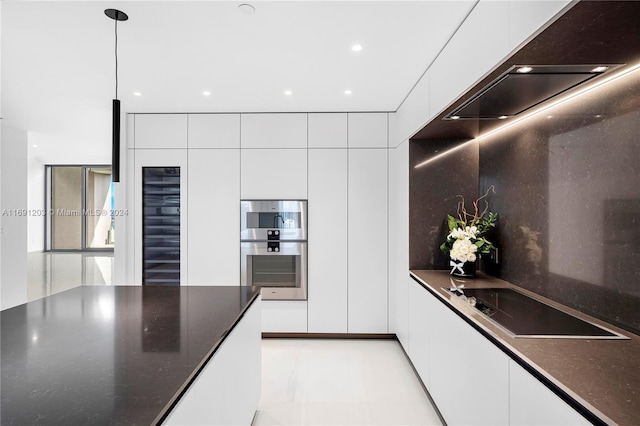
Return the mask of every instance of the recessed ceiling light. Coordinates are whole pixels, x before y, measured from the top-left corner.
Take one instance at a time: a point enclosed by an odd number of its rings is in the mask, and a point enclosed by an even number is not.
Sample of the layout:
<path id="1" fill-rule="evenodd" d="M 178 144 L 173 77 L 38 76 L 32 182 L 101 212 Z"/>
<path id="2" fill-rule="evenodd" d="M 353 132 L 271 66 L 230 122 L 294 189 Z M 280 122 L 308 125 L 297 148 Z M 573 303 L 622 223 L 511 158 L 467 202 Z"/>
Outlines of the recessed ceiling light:
<path id="1" fill-rule="evenodd" d="M 509 117 L 505 115 L 501 115 L 503 116 L 499 116 L 498 119 L 503 120 Z"/>
<path id="2" fill-rule="evenodd" d="M 255 7 L 250 4 L 240 4 L 238 7 L 239 10 L 243 15 L 248 16 L 255 14 Z"/>
<path id="3" fill-rule="evenodd" d="M 352 93 L 352 91 L 350 90 L 345 90 L 344 93 L 346 95 L 351 95 Z"/>
<path id="4" fill-rule="evenodd" d="M 288 96 L 292 95 L 292 91 L 290 90 L 285 90 L 284 94 Z"/>
<path id="5" fill-rule="evenodd" d="M 606 66 L 599 66 L 592 69 L 591 72 L 600 73 L 605 71 L 609 68 Z"/>
<path id="6" fill-rule="evenodd" d="M 545 118 L 549 119 L 553 118 L 553 115 L 549 115 Z"/>
<path id="7" fill-rule="evenodd" d="M 142 93 L 137 91 L 132 93 L 134 94 L 133 95 L 138 97 L 142 96 Z"/>
<path id="8" fill-rule="evenodd" d="M 519 67 L 516 71 L 516 72 L 521 73 L 528 73 L 532 71 L 533 69 L 532 67 L 528 66 L 522 66 L 524 67 Z"/>
<path id="9" fill-rule="evenodd" d="M 455 115 L 450 117 L 452 120 L 456 120 L 460 119 L 460 116 Z"/>
<path id="10" fill-rule="evenodd" d="M 354 44 L 352 47 L 352 50 L 356 52 L 358 52 L 362 50 L 362 45 L 358 44 Z"/>
<path id="11" fill-rule="evenodd" d="M 36 144 L 33 144 L 32 146 L 33 148 L 37 148 L 40 146 Z"/>
<path id="12" fill-rule="evenodd" d="M 204 91 L 201 93 L 205 96 L 210 96 L 211 94 L 212 93 L 208 91 Z"/>

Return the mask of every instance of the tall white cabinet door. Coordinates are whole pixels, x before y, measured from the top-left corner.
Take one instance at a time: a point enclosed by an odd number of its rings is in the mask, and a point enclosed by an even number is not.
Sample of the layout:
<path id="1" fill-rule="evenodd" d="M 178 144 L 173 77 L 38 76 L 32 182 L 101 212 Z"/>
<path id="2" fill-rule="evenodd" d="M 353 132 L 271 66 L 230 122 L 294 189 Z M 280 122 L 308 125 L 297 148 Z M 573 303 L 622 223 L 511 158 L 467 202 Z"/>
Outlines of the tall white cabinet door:
<path id="1" fill-rule="evenodd" d="M 240 269 L 239 259 L 240 199 L 240 149 L 190 149 L 188 154 L 189 202 L 188 218 L 189 228 L 188 246 L 190 255 L 189 264 L 189 285 L 239 285 Z"/>
<path id="2" fill-rule="evenodd" d="M 241 148 L 307 148 L 307 113 L 279 113 L 275 114 L 261 113 L 259 114 L 242 114 L 241 119 Z"/>
<path id="3" fill-rule="evenodd" d="M 349 261 L 348 282 L 348 333 L 388 333 L 388 273 L 387 269 L 388 211 L 388 149 L 350 149 L 348 164 L 348 257 Z"/>
<path id="4" fill-rule="evenodd" d="M 134 284 L 142 284 L 143 244 L 142 208 L 143 172 L 143 167 L 180 167 L 180 283 L 185 286 L 188 282 L 188 247 L 187 243 L 188 229 L 188 206 L 187 149 L 141 149 L 135 150 L 133 184 L 135 201 L 133 210 L 134 218 Z"/>
<path id="5" fill-rule="evenodd" d="M 137 149 L 187 148 L 187 114 L 136 114 L 134 125 L 134 147 Z"/>
<path id="6" fill-rule="evenodd" d="M 307 149 L 241 149 L 241 199 L 307 199 Z"/>
<path id="7" fill-rule="evenodd" d="M 347 333 L 347 328 L 347 149 L 310 149 L 309 154 L 309 222 L 308 309 L 308 332 Z"/>

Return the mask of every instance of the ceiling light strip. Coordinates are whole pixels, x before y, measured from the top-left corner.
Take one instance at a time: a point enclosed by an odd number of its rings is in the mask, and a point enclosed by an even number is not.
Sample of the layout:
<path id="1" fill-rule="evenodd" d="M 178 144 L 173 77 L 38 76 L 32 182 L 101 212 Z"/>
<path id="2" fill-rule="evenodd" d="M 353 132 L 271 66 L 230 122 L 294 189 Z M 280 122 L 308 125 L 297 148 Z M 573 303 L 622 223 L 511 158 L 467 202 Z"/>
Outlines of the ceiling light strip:
<path id="1" fill-rule="evenodd" d="M 420 168 L 446 155 L 459 150 L 473 142 L 478 142 L 506 129 L 511 127 L 552 108 L 582 95 L 618 79 L 626 76 L 640 69 L 640 63 L 618 73 L 598 81 L 591 85 L 557 100 L 535 111 L 531 112 L 504 125 L 477 137 L 471 140 L 453 148 L 435 156 L 418 164 L 413 168 Z"/>

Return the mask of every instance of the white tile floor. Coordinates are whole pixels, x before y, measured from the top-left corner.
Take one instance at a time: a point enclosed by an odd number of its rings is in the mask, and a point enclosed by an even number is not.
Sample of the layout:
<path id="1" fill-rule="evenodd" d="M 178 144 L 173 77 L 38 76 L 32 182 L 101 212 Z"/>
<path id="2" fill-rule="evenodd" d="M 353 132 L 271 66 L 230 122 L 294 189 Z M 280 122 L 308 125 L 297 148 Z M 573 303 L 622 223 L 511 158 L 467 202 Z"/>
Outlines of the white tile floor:
<path id="1" fill-rule="evenodd" d="M 393 340 L 262 339 L 262 395 L 254 422 L 254 426 L 265 425 L 438 425 L 442 424 L 432 405 L 409 364 L 398 342 Z"/>

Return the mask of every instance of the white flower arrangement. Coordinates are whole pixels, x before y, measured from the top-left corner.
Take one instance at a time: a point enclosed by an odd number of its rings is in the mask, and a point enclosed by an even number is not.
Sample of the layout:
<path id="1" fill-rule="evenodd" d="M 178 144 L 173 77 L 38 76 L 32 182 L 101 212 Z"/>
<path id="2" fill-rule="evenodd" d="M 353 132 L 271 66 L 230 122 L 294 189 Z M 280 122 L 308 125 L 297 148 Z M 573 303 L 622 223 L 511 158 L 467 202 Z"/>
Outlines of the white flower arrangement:
<path id="1" fill-rule="evenodd" d="M 474 262 L 481 257 L 482 254 L 487 254 L 496 249 L 494 245 L 483 236 L 490 229 L 495 227 L 498 217 L 497 213 L 488 212 L 488 203 L 486 199 L 490 191 L 495 191 L 492 185 L 483 196 L 479 198 L 473 203 L 474 211 L 473 215 L 467 213 L 464 203 L 464 199 L 461 195 L 457 195 L 460 199 L 457 210 L 458 218 L 447 214 L 447 220 L 449 229 L 449 233 L 445 241 L 440 247 L 443 252 L 449 255 L 452 261 L 451 263 L 454 267 L 452 273 L 457 269 L 461 269 L 462 264 L 468 262 Z M 485 205 L 484 209 L 480 212 L 479 203 L 484 200 Z M 462 262 L 459 264 L 454 262 Z"/>
<path id="2" fill-rule="evenodd" d="M 456 260 L 463 262 L 475 262 L 477 258 L 476 253 L 478 248 L 475 244 L 471 242 L 469 237 L 458 237 L 454 242 L 449 254 L 451 259 Z M 452 237 L 451 232 L 448 237 L 448 239 Z"/>

